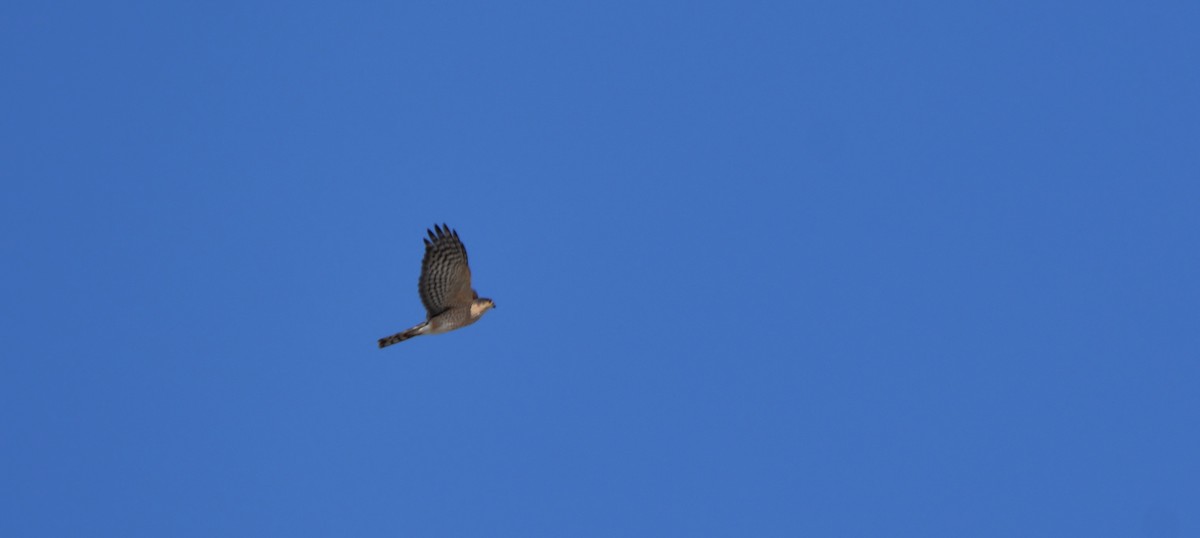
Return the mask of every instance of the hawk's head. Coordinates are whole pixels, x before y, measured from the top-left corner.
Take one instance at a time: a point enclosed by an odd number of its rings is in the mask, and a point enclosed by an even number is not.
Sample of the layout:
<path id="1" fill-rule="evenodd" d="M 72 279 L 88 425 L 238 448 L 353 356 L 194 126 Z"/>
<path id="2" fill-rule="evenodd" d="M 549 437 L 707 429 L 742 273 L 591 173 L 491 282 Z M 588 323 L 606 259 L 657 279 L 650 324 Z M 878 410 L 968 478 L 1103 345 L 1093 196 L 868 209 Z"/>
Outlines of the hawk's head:
<path id="1" fill-rule="evenodd" d="M 470 308 L 471 318 L 477 318 L 483 315 L 483 313 L 490 309 L 495 308 L 495 304 L 491 299 L 485 298 L 479 298 L 474 300 Z"/>

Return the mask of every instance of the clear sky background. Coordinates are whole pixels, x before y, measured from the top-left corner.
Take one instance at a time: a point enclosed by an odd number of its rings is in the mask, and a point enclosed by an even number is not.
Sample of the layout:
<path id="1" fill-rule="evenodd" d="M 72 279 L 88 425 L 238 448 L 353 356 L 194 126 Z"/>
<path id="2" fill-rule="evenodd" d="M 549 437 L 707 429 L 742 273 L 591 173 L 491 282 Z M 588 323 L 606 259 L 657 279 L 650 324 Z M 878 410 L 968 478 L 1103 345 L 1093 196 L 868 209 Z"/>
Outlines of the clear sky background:
<path id="1" fill-rule="evenodd" d="M 1193 2 L 603 2 L 29 2 L 1 7 L 0 227 L 3 357 L 0 367 L 0 536 L 748 536 L 1161 537 L 1200 536 L 1200 3 Z M 425 229 L 443 221 L 457 229 L 468 247 L 478 290 L 499 308 L 465 330 L 377 350 L 375 340 L 424 319 L 416 288 Z"/>

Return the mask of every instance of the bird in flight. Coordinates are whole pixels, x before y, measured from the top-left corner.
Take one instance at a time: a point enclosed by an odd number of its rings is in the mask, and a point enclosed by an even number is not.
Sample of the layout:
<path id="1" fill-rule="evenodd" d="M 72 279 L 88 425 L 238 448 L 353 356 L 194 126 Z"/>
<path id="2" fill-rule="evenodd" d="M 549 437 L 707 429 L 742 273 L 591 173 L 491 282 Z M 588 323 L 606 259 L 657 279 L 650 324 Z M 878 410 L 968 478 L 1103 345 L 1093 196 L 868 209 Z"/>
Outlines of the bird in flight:
<path id="1" fill-rule="evenodd" d="M 427 231 L 429 238 L 425 239 L 425 251 L 418 286 L 419 295 L 427 313 L 427 320 L 409 329 L 377 340 L 380 349 L 420 335 L 445 333 L 474 323 L 487 311 L 496 306 L 491 299 L 480 298 L 471 286 L 471 276 L 465 247 L 460 240 L 457 232 L 443 224 Z"/>

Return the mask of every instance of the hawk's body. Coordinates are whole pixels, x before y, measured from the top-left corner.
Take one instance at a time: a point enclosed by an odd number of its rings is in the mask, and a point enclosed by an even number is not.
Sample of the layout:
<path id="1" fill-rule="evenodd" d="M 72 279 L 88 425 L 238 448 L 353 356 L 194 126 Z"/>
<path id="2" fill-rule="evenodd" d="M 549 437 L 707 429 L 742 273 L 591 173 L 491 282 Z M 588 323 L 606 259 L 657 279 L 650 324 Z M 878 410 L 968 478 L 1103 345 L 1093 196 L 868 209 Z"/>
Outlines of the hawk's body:
<path id="1" fill-rule="evenodd" d="M 471 286 L 471 277 L 466 251 L 456 232 L 443 225 L 427 231 L 430 237 L 425 240 L 425 253 L 418 285 L 419 294 L 427 312 L 427 320 L 407 330 L 379 340 L 379 348 L 385 347 L 419 335 L 445 333 L 474 323 L 488 310 L 495 306 L 491 299 L 480 299 Z"/>

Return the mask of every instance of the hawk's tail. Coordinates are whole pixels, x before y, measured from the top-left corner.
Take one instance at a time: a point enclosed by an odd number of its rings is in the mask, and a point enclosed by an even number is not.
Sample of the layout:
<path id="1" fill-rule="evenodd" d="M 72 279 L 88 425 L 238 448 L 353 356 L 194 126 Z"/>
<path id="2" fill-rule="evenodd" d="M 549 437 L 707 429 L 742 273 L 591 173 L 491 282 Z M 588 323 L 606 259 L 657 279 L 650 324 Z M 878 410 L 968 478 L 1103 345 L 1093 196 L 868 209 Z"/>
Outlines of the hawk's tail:
<path id="1" fill-rule="evenodd" d="M 403 341 L 425 333 L 428 322 L 425 322 L 406 330 L 378 340 L 378 344 L 380 349 Z"/>

